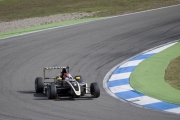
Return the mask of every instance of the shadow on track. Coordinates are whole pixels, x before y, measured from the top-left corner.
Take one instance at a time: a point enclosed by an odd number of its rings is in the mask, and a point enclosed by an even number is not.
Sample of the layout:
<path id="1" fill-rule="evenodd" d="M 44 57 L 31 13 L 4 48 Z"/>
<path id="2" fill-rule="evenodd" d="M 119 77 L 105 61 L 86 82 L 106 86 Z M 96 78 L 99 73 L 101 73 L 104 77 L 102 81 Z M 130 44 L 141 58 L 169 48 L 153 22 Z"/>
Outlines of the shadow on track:
<path id="1" fill-rule="evenodd" d="M 36 98 L 34 99 L 32 100 L 48 100 L 48 99 L 45 94 L 39 93 L 34 92 L 36 91 L 16 91 L 22 94 L 30 94 L 34 96 Z"/>
<path id="2" fill-rule="evenodd" d="M 32 99 L 35 100 L 51 100 L 47 98 L 46 94 L 41 93 L 37 93 L 34 91 L 16 91 L 22 94 L 31 94 L 37 99 Z M 90 96 L 83 96 L 81 97 L 76 98 L 70 97 L 60 97 L 53 100 L 55 101 L 68 101 L 83 100 L 92 100 L 94 99 Z"/>

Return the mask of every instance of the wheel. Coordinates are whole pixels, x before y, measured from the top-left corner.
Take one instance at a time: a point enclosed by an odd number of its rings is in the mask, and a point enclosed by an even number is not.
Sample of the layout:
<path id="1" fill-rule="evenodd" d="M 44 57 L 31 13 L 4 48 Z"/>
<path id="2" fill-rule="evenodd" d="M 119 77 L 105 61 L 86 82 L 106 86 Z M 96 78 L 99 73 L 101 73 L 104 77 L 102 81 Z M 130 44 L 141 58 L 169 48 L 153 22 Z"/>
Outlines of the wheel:
<path id="1" fill-rule="evenodd" d="M 79 83 L 83 82 L 82 77 L 83 76 L 78 75 L 74 77 L 77 82 Z"/>
<path id="2" fill-rule="evenodd" d="M 98 98 L 100 95 L 100 90 L 98 85 L 95 81 L 94 83 L 91 83 L 90 87 L 90 91 L 91 95 L 95 97 L 96 98 Z"/>
<path id="3" fill-rule="evenodd" d="M 37 77 L 35 80 L 35 89 L 36 93 L 42 93 L 44 89 L 44 83 L 42 78 L 41 77 Z"/>
<path id="4" fill-rule="evenodd" d="M 48 99 L 55 99 L 57 94 L 56 87 L 54 83 L 52 83 L 52 84 L 48 86 L 47 91 L 47 95 Z"/>

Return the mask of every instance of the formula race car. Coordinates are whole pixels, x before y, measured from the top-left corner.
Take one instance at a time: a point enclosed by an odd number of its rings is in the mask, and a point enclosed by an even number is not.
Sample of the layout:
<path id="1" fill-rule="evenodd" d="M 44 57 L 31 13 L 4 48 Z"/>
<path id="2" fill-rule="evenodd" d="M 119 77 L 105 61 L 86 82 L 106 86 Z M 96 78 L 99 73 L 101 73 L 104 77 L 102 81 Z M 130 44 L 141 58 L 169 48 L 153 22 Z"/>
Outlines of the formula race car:
<path id="1" fill-rule="evenodd" d="M 74 98 L 83 96 L 86 94 L 91 94 L 91 97 L 96 98 L 98 98 L 100 95 L 100 90 L 98 84 L 95 82 L 90 84 L 90 87 L 88 87 L 87 83 L 86 83 L 82 81 L 82 77 L 78 75 L 73 77 L 69 74 L 69 67 L 67 66 L 65 67 L 46 67 L 43 69 L 44 77 L 37 77 L 35 80 L 35 89 L 36 93 L 44 93 L 47 95 L 48 99 L 55 99 L 56 97 L 69 96 Z M 46 77 L 46 71 L 49 70 L 55 70 L 60 69 L 61 73 L 59 76 L 53 77 Z M 49 81 L 47 81 L 47 79 L 51 80 L 51 82 Z"/>

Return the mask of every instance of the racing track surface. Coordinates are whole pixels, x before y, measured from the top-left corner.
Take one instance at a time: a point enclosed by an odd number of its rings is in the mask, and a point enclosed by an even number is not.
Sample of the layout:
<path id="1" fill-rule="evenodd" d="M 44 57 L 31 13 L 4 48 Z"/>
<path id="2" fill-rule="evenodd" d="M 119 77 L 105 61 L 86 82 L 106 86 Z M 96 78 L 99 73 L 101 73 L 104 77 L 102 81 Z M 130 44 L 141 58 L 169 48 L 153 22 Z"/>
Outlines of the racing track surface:
<path id="1" fill-rule="evenodd" d="M 76 25 L 61 28 L 15 37 L 0 40 L 0 119 L 6 120 L 78 120 L 155 120 L 179 120 L 180 116 L 175 114 L 171 114 L 152 110 L 139 107 L 123 102 L 112 97 L 106 93 L 103 87 L 103 79 L 107 72 L 116 65 L 121 62 L 143 51 L 151 48 L 180 38 L 180 5 L 168 8 L 117 17 Z M 101 90 L 101 94 L 100 98 L 96 99 L 85 98 L 81 99 L 72 99 L 48 100 L 44 95 L 34 93 L 34 81 L 35 77 L 42 76 L 42 68 L 46 66 L 63 66 L 68 64 L 72 75 L 83 75 L 84 81 L 90 83 L 95 81 L 98 82 Z"/>

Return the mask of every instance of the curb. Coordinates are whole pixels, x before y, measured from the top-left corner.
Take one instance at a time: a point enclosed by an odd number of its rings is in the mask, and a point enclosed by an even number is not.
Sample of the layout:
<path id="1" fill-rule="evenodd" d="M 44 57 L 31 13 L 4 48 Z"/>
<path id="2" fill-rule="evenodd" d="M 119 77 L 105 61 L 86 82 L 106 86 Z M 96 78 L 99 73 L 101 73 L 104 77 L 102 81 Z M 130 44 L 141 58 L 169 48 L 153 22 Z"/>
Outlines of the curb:
<path id="1" fill-rule="evenodd" d="M 175 40 L 177 41 L 170 42 L 153 48 L 149 50 L 147 50 L 139 54 L 132 57 L 121 63 L 117 65 L 108 72 L 104 78 L 103 82 L 103 86 L 107 93 L 111 95 L 113 97 L 122 101 L 127 102 L 136 106 L 151 109 L 166 112 L 177 114 L 180 114 L 180 105 L 168 103 L 169 102 L 164 102 L 156 99 L 145 95 L 135 90 L 130 86 L 129 81 L 130 75 L 138 64 L 144 60 L 176 44 L 179 40 Z"/>

